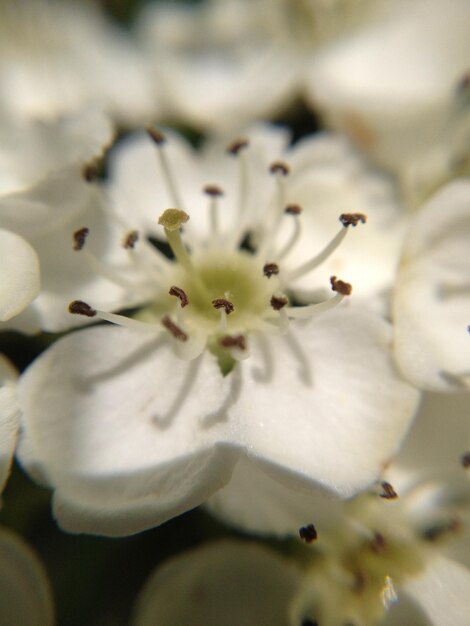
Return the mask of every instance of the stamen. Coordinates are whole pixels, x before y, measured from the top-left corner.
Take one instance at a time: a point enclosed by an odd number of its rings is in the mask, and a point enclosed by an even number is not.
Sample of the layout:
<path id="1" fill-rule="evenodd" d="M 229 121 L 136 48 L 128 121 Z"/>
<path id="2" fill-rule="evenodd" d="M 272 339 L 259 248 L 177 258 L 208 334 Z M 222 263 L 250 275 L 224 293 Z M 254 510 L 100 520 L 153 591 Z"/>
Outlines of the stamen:
<path id="1" fill-rule="evenodd" d="M 275 311 L 279 311 L 285 307 L 288 303 L 288 298 L 284 296 L 277 296 L 273 295 L 270 301 L 271 306 Z"/>
<path id="2" fill-rule="evenodd" d="M 132 230 L 126 234 L 123 240 L 122 245 L 126 250 L 134 249 L 136 244 L 139 239 L 139 234 L 137 230 Z"/>
<path id="3" fill-rule="evenodd" d="M 76 300 L 70 303 L 68 308 L 70 313 L 82 315 L 88 317 L 97 317 L 102 320 L 110 322 L 116 325 L 135 329 L 158 334 L 160 330 L 158 326 L 113 313 L 95 309 L 83 301 Z"/>
<path id="4" fill-rule="evenodd" d="M 308 273 L 320 265 L 337 249 L 344 239 L 349 229 L 342 227 L 340 230 L 320 253 L 309 261 L 308 261 L 297 268 L 288 273 L 286 278 L 286 282 L 289 283 Z"/>
<path id="5" fill-rule="evenodd" d="M 360 213 L 344 213 L 346 214 L 341 214 L 339 219 L 345 228 L 351 225 L 354 227 L 356 227 L 358 223 L 366 224 L 367 220 L 367 215 Z"/>
<path id="6" fill-rule="evenodd" d="M 470 468 L 470 452 L 465 452 L 461 457 L 461 464 L 464 469 L 466 469 Z"/>
<path id="7" fill-rule="evenodd" d="M 85 302 L 79 300 L 75 300 L 69 304 L 68 309 L 71 314 L 76 314 L 88 317 L 95 317 L 97 314 L 97 310 L 93 309 L 90 305 Z"/>
<path id="8" fill-rule="evenodd" d="M 263 268 L 263 274 L 268 278 L 272 277 L 271 276 L 279 274 L 279 266 L 275 263 L 266 263 Z"/>
<path id="9" fill-rule="evenodd" d="M 227 315 L 228 315 L 234 311 L 234 305 L 228 300 L 223 298 L 220 298 L 212 300 L 212 304 L 215 309 L 223 309 Z"/>
<path id="10" fill-rule="evenodd" d="M 352 285 L 336 278 L 336 276 L 331 276 L 330 281 L 332 290 L 344 296 L 349 296 L 352 292 Z"/>
<path id="11" fill-rule="evenodd" d="M 233 336 L 229 335 L 226 335 L 220 339 L 220 345 L 225 348 L 237 348 L 243 351 L 247 350 L 246 338 L 242 335 L 237 335 Z"/>
<path id="12" fill-rule="evenodd" d="M 390 500 L 392 499 L 396 499 L 399 497 L 397 493 L 391 484 L 385 481 L 381 482 L 382 491 L 379 495 L 382 498 Z"/>
<path id="13" fill-rule="evenodd" d="M 456 518 L 452 518 L 452 519 L 439 523 L 424 530 L 422 535 L 425 540 L 430 541 L 436 541 L 440 539 L 449 533 L 453 533 L 458 532 L 461 528 L 461 522 Z"/>
<path id="14" fill-rule="evenodd" d="M 227 153 L 232 154 L 230 155 L 237 156 L 240 152 L 240 151 L 248 147 L 250 142 L 246 139 L 241 138 L 232 142 L 226 149 Z"/>
<path id="15" fill-rule="evenodd" d="M 186 342 L 188 339 L 188 335 L 167 316 L 162 318 L 161 323 L 172 335 L 172 336 L 179 341 Z"/>
<path id="16" fill-rule="evenodd" d="M 88 163 L 83 166 L 82 171 L 82 175 L 85 181 L 89 183 L 93 183 L 98 179 L 99 175 L 99 165 L 95 162 L 91 162 L 93 163 Z"/>
<path id="17" fill-rule="evenodd" d="M 379 554 L 383 553 L 386 547 L 386 541 L 384 535 L 379 532 L 374 532 L 373 540 L 371 541 L 370 546 L 373 552 Z"/>
<path id="18" fill-rule="evenodd" d="M 247 156 L 247 149 L 250 143 L 245 139 L 239 139 L 231 143 L 227 148 L 227 153 L 237 158 L 239 171 L 238 174 L 238 196 L 237 200 L 238 210 L 234 214 L 236 222 L 233 225 L 232 235 L 227 243 L 230 248 L 238 248 L 244 236 L 244 227 L 247 204 L 249 184 Z"/>
<path id="19" fill-rule="evenodd" d="M 294 204 L 290 204 L 285 208 L 284 213 L 293 217 L 294 228 L 291 235 L 283 248 L 278 252 L 276 256 L 278 262 L 284 259 L 291 251 L 295 246 L 300 236 L 301 231 L 300 222 L 298 218 L 302 211 L 301 206 Z"/>
<path id="20" fill-rule="evenodd" d="M 157 152 L 160 165 L 170 198 L 173 205 L 183 207 L 184 205 L 176 184 L 167 158 L 165 146 L 166 142 L 166 138 L 163 133 L 153 128 L 147 128 L 147 132 L 150 137 L 158 148 Z"/>
<path id="21" fill-rule="evenodd" d="M 74 244 L 73 248 L 76 252 L 82 250 L 86 242 L 86 240 L 89 234 L 89 228 L 83 227 L 73 233 Z"/>
<path id="22" fill-rule="evenodd" d="M 189 304 L 189 300 L 187 295 L 183 289 L 173 285 L 169 290 L 169 294 L 175 296 L 179 299 L 181 308 L 185 307 Z"/>
<path id="23" fill-rule="evenodd" d="M 339 305 L 344 298 L 344 294 L 338 293 L 333 297 L 323 302 L 305 306 L 289 307 L 284 310 L 289 318 L 294 319 L 310 319 L 319 315 Z"/>
<path id="24" fill-rule="evenodd" d="M 284 162 L 282 161 L 274 161 L 270 166 L 269 171 L 274 174 L 279 174 L 283 176 L 287 176 L 289 173 L 290 169 L 288 165 Z"/>
<path id="25" fill-rule="evenodd" d="M 318 538 L 318 534 L 314 525 L 309 523 L 308 525 L 300 528 L 299 531 L 299 537 L 307 543 L 310 544 L 314 542 Z"/>
<path id="26" fill-rule="evenodd" d="M 207 185 L 203 190 L 210 198 L 210 208 L 209 206 L 210 217 L 211 233 L 213 237 L 217 237 L 220 231 L 219 226 L 219 219 L 218 198 L 223 197 L 223 192 L 221 188 L 215 185 Z"/>

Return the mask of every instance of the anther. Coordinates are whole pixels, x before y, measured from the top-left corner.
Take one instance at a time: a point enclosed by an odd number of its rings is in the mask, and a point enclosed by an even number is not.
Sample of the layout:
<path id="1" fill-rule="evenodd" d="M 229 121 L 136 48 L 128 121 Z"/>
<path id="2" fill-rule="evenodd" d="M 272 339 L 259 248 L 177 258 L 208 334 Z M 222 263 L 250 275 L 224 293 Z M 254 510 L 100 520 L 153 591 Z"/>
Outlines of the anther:
<path id="1" fill-rule="evenodd" d="M 87 237 L 89 233 L 89 228 L 83 227 L 73 233 L 73 237 L 74 243 L 73 248 L 76 252 L 82 250 L 85 244 Z"/>
<path id="2" fill-rule="evenodd" d="M 97 163 L 93 162 L 92 163 L 88 163 L 83 166 L 82 171 L 82 176 L 86 182 L 91 183 L 95 181 L 99 176 L 99 167 Z"/>
<path id="3" fill-rule="evenodd" d="M 169 292 L 170 295 L 175 296 L 179 299 L 181 307 L 182 308 L 186 307 L 189 303 L 189 300 L 187 295 L 183 289 L 173 285 L 170 289 Z"/>
<path id="4" fill-rule="evenodd" d="M 383 481 L 382 483 L 381 481 L 382 492 L 378 495 L 382 498 L 389 500 L 396 499 L 399 497 L 397 493 L 391 484 L 385 481 Z"/>
<path id="5" fill-rule="evenodd" d="M 299 537 L 307 543 L 309 544 L 314 542 L 318 538 L 318 534 L 314 525 L 312 524 L 307 524 L 309 525 L 299 528 Z"/>
<path id="6" fill-rule="evenodd" d="M 379 554 L 383 552 L 385 549 L 386 545 L 386 541 L 384 535 L 379 532 L 374 532 L 374 535 L 372 540 L 370 544 L 371 550 L 375 553 Z"/>
<path id="7" fill-rule="evenodd" d="M 345 213 L 340 215 L 339 219 L 345 228 L 346 227 L 350 226 L 356 227 L 358 223 L 366 224 L 367 220 L 367 215 L 360 213 Z"/>
<path id="8" fill-rule="evenodd" d="M 334 291 L 339 293 L 344 296 L 349 296 L 352 292 L 352 285 L 341 280 L 340 280 L 335 276 L 330 276 L 331 289 Z"/>
<path id="9" fill-rule="evenodd" d="M 133 230 L 126 234 L 126 235 L 123 240 L 122 245 L 124 249 L 134 249 L 137 242 L 139 238 L 139 234 L 137 230 Z"/>
<path id="10" fill-rule="evenodd" d="M 84 302 L 79 300 L 75 300 L 70 303 L 68 307 L 69 313 L 76 314 L 88 317 L 96 317 L 97 311 L 91 307 L 91 306 Z"/>
<path id="11" fill-rule="evenodd" d="M 287 176 L 289 173 L 290 169 L 288 165 L 284 162 L 282 161 L 275 161 L 270 165 L 269 169 L 270 173 L 275 174 L 280 174 L 283 176 Z"/>
<path id="12" fill-rule="evenodd" d="M 219 186 L 215 185 L 207 185 L 203 188 L 203 192 L 212 197 L 219 197 L 223 195 L 224 193 L 222 189 Z"/>
<path id="13" fill-rule="evenodd" d="M 225 348 L 237 348 L 245 352 L 247 346 L 246 345 L 246 340 L 244 335 L 237 335 L 233 336 L 229 335 L 224 335 L 220 340 L 220 345 Z"/>
<path id="14" fill-rule="evenodd" d="M 223 298 L 220 298 L 212 300 L 212 304 L 215 309 L 223 309 L 227 315 L 228 315 L 234 311 L 234 305 L 228 300 Z"/>
<path id="15" fill-rule="evenodd" d="M 266 263 L 263 268 L 263 274 L 268 278 L 272 277 L 271 276 L 279 274 L 279 266 L 275 263 Z"/>
<path id="16" fill-rule="evenodd" d="M 179 230 L 182 224 L 186 223 L 189 219 L 189 215 L 184 211 L 180 209 L 173 208 L 169 208 L 164 211 L 158 220 L 158 224 L 163 226 L 166 230 L 171 231 Z"/>
<path id="17" fill-rule="evenodd" d="M 285 213 L 288 214 L 293 215 L 297 215 L 301 214 L 302 210 L 302 208 L 297 204 L 290 204 L 285 207 Z"/>
<path id="18" fill-rule="evenodd" d="M 275 311 L 279 311 L 285 307 L 288 303 L 288 298 L 284 296 L 277 296 L 273 295 L 270 301 L 271 306 Z"/>
<path id="19" fill-rule="evenodd" d="M 230 144 L 229 145 L 226 150 L 228 154 L 235 156 L 243 149 L 247 148 L 249 145 L 249 141 L 245 139 L 242 138 L 234 141 Z"/>
<path id="20" fill-rule="evenodd" d="M 164 316 L 161 321 L 161 324 L 171 333 L 173 337 L 179 341 L 186 342 L 189 336 L 178 326 L 171 320 L 169 316 Z"/>
<path id="21" fill-rule="evenodd" d="M 166 138 L 164 134 L 160 131 L 154 128 L 150 127 L 149 126 L 146 130 L 146 131 L 149 136 L 155 143 L 156 144 L 160 146 L 166 143 Z"/>
<path id="22" fill-rule="evenodd" d="M 424 530 L 423 534 L 423 538 L 428 541 L 436 541 L 440 539 L 448 533 L 453 533 L 458 532 L 461 528 L 461 524 L 460 520 L 456 518 L 453 518 L 443 523 L 437 524 L 428 528 Z"/>
<path id="23" fill-rule="evenodd" d="M 466 469 L 470 468 L 470 452 L 465 452 L 461 457 L 461 463 L 462 467 Z"/>

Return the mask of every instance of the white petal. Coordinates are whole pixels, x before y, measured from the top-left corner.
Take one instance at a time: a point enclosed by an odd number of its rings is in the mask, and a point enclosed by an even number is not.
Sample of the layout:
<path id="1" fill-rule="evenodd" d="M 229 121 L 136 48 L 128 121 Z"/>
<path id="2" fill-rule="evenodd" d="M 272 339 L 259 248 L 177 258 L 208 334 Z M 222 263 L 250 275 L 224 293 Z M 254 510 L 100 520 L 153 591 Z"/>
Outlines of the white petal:
<path id="1" fill-rule="evenodd" d="M 468 600 L 470 589 L 470 572 L 467 568 L 452 561 L 441 557 L 435 557 L 430 564 L 422 577 L 410 579 L 406 586 L 406 593 L 415 600 L 430 619 L 433 626 L 468 626 Z"/>
<path id="2" fill-rule="evenodd" d="M 177 557 L 165 564 L 151 576 L 139 598 L 132 626 L 181 626 L 186 625 L 223 626 L 237 626 L 253 624 L 276 626 L 289 626 L 288 608 L 294 593 L 300 582 L 300 571 L 275 553 L 255 544 L 230 542 L 226 541 L 211 544 Z"/>
<path id="3" fill-rule="evenodd" d="M 468 252 L 470 237 L 470 180 L 463 179 L 447 185 L 417 214 L 404 247 L 403 256 L 396 286 L 394 306 L 395 338 L 395 348 L 398 364 L 406 376 L 416 384 L 425 388 L 443 391 L 458 387 L 459 377 L 468 382 L 470 374 L 470 339 L 467 327 L 470 321 L 470 256 Z"/>
<path id="4" fill-rule="evenodd" d="M 38 258 L 33 248 L 21 237 L 11 232 L 0 229 L 0 321 L 6 321 L 18 314 L 29 305 L 39 292 L 40 280 Z"/>
<path id="5" fill-rule="evenodd" d="M 0 493 L 2 492 L 9 473 L 12 460 L 16 445 L 19 421 L 19 410 L 16 398 L 15 388 L 16 384 L 17 372 L 5 357 L 0 354 Z"/>
<path id="6" fill-rule="evenodd" d="M 342 309 L 327 313 L 315 320 L 293 330 L 290 336 L 273 339 L 263 348 L 252 341 L 251 358 L 243 362 L 241 386 L 243 390 L 230 413 L 237 423 L 240 437 L 250 457 L 276 478 L 296 488 L 310 486 L 315 482 L 343 496 L 351 496 L 373 481 L 398 447 L 414 415 L 419 394 L 396 373 L 390 351 L 390 328 L 380 318 L 356 309 Z"/>
<path id="7" fill-rule="evenodd" d="M 70 335 L 58 342 L 32 365 L 20 381 L 19 399 L 24 415 L 23 427 L 28 438 L 28 456 L 21 461 L 39 463 L 48 479 L 58 490 L 57 516 L 65 528 L 74 531 L 99 532 L 105 534 L 128 534 L 157 524 L 198 504 L 227 482 L 238 453 L 227 435 L 226 408 L 229 385 L 222 377 L 212 356 L 206 353 L 201 359 L 187 363 L 175 357 L 166 339 L 152 340 L 147 334 L 114 327 L 98 327 Z M 76 516 L 67 513 L 69 505 L 82 513 Z M 225 439 L 229 444 L 218 444 Z"/>
<path id="8" fill-rule="evenodd" d="M 51 626 L 55 623 L 52 592 L 43 567 L 35 553 L 18 537 L 11 532 L 0 528 L 0 623 L 7 625 L 38 626 Z"/>

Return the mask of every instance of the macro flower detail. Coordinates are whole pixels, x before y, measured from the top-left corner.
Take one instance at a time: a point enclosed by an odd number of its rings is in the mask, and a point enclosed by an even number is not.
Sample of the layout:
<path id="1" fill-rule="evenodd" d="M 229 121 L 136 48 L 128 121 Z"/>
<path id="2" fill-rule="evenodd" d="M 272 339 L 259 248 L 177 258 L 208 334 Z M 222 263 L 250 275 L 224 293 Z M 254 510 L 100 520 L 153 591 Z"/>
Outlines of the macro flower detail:
<path id="1" fill-rule="evenodd" d="M 223 212 L 224 186 L 210 182 L 202 185 L 206 206 L 202 215 L 177 201 L 182 195 L 167 156 L 164 136 L 151 131 L 164 179 L 174 204 L 158 216 L 159 241 L 151 247 L 142 217 L 137 225 L 126 223 L 120 213 L 110 218 L 121 222 L 124 230 L 117 245 L 124 247 L 140 272 L 128 286 L 133 299 L 148 302 L 130 317 L 95 308 L 93 301 L 73 300 L 69 306 L 70 313 L 111 322 L 119 327 L 99 326 L 62 338 L 29 368 L 18 387 L 24 426 L 19 458 L 32 475 L 55 488 L 54 510 L 60 524 L 69 531 L 121 535 L 152 527 L 202 502 L 228 482 L 241 457 L 251 458 L 260 470 L 298 490 L 315 484 L 342 496 L 349 496 L 374 481 L 398 446 L 414 414 L 419 394 L 396 373 L 390 351 L 391 329 L 383 319 L 359 307 L 338 306 L 353 290 L 342 276 L 330 276 L 331 297 L 299 305 L 290 286 L 329 259 L 344 240 L 369 225 L 361 212 L 337 214 L 337 226 L 323 247 L 299 265 L 285 262 L 295 245 L 302 215 L 298 203 L 286 201 L 285 186 L 291 166 L 278 155 L 265 168 L 261 178 L 270 181 L 273 195 L 260 196 L 255 215 L 248 212 L 242 192 L 232 211 Z M 124 285 L 116 268 L 87 253 L 87 241 L 92 232 L 85 224 L 73 235 L 74 252 L 95 268 Z M 247 141 L 229 145 L 228 158 L 242 159 L 242 152 L 251 150 Z M 289 228 L 289 237 L 280 246 L 277 241 L 278 229 Z"/>

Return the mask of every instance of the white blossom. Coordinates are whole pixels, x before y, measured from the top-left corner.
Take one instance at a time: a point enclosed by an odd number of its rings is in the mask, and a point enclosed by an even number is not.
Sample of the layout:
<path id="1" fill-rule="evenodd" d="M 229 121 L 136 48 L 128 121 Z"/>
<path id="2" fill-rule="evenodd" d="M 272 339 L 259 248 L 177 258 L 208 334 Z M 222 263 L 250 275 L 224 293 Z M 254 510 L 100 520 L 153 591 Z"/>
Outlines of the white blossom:
<path id="1" fill-rule="evenodd" d="M 3 490 L 9 474 L 16 446 L 19 423 L 19 409 L 16 397 L 16 382 L 18 374 L 7 358 L 0 354 L 0 495 Z"/>
<path id="2" fill-rule="evenodd" d="M 58 341 L 37 360 L 22 377 L 18 391 L 23 415 L 23 436 L 19 454 L 22 463 L 38 479 L 54 488 L 54 512 L 60 524 L 68 531 L 123 535 L 149 528 L 195 506 L 229 482 L 238 464 L 250 460 L 273 478 L 298 490 L 317 485 L 342 496 L 350 496 L 373 482 L 397 448 L 413 416 L 419 394 L 397 374 L 390 349 L 391 329 L 387 322 L 363 307 L 338 306 L 352 291 L 342 278 L 348 271 L 328 279 L 335 295 L 297 307 L 292 300 L 296 280 L 332 256 L 343 240 L 370 226 L 362 213 L 338 213 L 321 249 L 313 249 L 307 262 L 283 264 L 291 251 L 277 241 L 277 232 L 299 218 L 295 197 L 288 196 L 289 160 L 295 161 L 296 148 L 282 153 L 283 134 L 265 131 L 250 144 L 245 140 L 232 143 L 227 154 L 213 145 L 200 158 L 200 170 L 191 163 L 198 160 L 182 143 L 174 143 L 182 158 L 175 172 L 170 143 L 157 131 L 150 131 L 161 167 L 156 181 L 165 182 L 173 207 L 156 214 L 159 203 L 168 206 L 161 186 L 155 190 L 152 228 L 145 185 L 152 185 L 137 161 L 136 198 L 128 197 L 127 226 L 119 203 L 118 222 L 122 224 L 127 250 L 140 272 L 129 285 L 130 298 L 147 298 L 147 305 L 132 317 L 114 314 L 78 298 L 70 303 L 70 311 L 90 319 L 106 320 L 123 327 L 100 326 L 74 333 Z M 172 251 L 173 259 L 149 246 L 145 236 L 156 230 Z M 307 145 L 299 147 L 298 176 L 310 176 Z M 125 283 L 116 266 L 100 264 L 97 268 Z M 200 200 L 185 193 L 202 174 Z M 82 231 L 77 234 L 78 254 L 87 253 L 87 240 Z M 347 195 L 347 175 L 340 185 L 331 165 L 332 183 Z M 210 179 L 204 169 L 206 161 L 215 165 Z M 225 184 L 232 176 L 240 179 L 240 186 Z M 138 231 L 128 225 L 133 216 Z"/>

